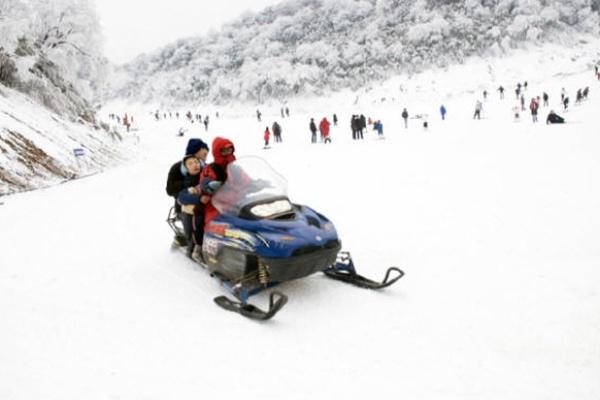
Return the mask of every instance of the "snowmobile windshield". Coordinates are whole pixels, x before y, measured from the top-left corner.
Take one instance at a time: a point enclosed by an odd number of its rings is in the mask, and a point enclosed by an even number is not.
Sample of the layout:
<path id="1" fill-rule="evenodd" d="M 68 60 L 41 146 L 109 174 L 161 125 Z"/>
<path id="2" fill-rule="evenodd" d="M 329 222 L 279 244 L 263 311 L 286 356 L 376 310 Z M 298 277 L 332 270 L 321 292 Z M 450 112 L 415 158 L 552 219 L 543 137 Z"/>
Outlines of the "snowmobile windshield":
<path id="1" fill-rule="evenodd" d="M 287 198 L 287 180 L 279 174 L 264 160 L 258 157 L 241 157 L 227 166 L 227 179 L 223 186 L 216 191 L 212 198 L 212 203 L 221 214 L 240 215 L 241 209 L 247 209 L 255 218 L 268 218 L 291 211 L 293 207 Z"/>

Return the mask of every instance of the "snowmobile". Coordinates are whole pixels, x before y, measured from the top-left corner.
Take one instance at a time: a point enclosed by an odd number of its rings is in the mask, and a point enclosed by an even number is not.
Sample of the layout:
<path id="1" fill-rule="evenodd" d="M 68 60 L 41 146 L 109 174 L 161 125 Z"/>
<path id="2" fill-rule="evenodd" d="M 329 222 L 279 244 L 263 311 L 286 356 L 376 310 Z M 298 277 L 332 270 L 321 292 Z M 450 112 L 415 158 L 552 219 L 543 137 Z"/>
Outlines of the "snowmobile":
<path id="1" fill-rule="evenodd" d="M 236 299 L 220 296 L 214 299 L 217 305 L 227 310 L 239 313 L 251 319 L 266 320 L 271 318 L 287 303 L 287 296 L 276 290 L 270 293 L 268 310 L 263 310 L 249 302 L 250 296 L 287 281 L 302 278 L 321 271 L 328 277 L 360 287 L 371 289 L 385 288 L 397 282 L 405 273 L 397 267 L 389 267 L 382 282 L 377 282 L 362 276 L 357 273 L 350 253 L 341 251 L 341 243 L 333 223 L 323 215 L 307 206 L 291 203 L 287 196 L 287 184 L 285 179 L 271 168 L 263 159 L 256 157 L 242 157 L 227 167 L 227 179 L 212 197 L 212 202 L 220 214 L 205 228 L 200 265 L 208 270 Z M 182 224 L 172 207 L 166 220 L 178 238 L 184 236 Z"/>

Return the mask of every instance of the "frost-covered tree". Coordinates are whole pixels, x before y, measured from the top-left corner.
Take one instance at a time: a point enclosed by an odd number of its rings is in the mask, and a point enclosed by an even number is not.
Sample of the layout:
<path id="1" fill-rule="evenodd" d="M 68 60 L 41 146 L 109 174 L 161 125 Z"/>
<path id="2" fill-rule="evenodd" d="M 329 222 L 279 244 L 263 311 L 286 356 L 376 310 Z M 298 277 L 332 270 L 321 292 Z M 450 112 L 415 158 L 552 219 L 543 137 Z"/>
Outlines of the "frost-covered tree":
<path id="1" fill-rule="evenodd" d="M 103 55 L 102 35 L 98 17 L 92 0 L 1 0 L 0 5 L 0 45 L 9 53 L 14 53 L 18 56 L 31 56 L 38 54 L 55 64 L 65 79 L 73 84 L 89 100 L 103 84 L 107 71 L 107 62 Z"/>
<path id="2" fill-rule="evenodd" d="M 28 24 L 27 17 L 30 9 L 26 4 L 19 0 L 2 0 L 0 3 L 0 47 L 3 47 L 7 51 L 13 50 L 19 36 L 26 32 Z"/>
<path id="3" fill-rule="evenodd" d="M 347 87 L 356 88 L 375 80 L 383 79 L 398 73 L 459 62 L 471 55 L 505 52 L 524 43 L 556 40 L 567 41 L 580 32 L 598 32 L 600 0 L 289 0 L 256 13 L 249 13 L 204 37 L 182 40 L 152 54 L 142 56 L 121 68 L 122 83 L 113 89 L 113 96 L 134 97 L 141 101 L 166 100 L 174 102 L 203 101 L 211 102 L 244 101 L 267 101 L 271 99 L 282 99 L 304 93 L 314 94 Z"/>
<path id="4" fill-rule="evenodd" d="M 30 31 L 33 37 L 34 45 L 46 54 L 49 58 L 63 69 L 67 79 L 74 83 L 86 98 L 91 98 L 98 87 L 102 86 L 107 70 L 107 63 L 103 55 L 103 39 L 98 17 L 92 0 L 32 0 L 32 7 L 36 10 L 35 17 L 30 20 Z"/>

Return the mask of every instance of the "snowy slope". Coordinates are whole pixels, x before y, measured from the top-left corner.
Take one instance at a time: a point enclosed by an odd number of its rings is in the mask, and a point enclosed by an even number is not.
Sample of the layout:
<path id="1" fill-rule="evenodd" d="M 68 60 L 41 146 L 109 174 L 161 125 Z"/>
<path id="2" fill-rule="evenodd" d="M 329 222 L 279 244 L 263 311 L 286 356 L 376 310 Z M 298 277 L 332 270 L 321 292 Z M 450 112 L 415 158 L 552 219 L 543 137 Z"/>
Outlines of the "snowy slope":
<path id="1" fill-rule="evenodd" d="M 597 239 L 600 234 L 600 139 L 597 120 L 600 85 L 593 75 L 594 46 L 560 50 L 562 56 L 549 60 L 555 49 L 499 61 L 478 62 L 391 82 L 368 93 L 351 93 L 290 104 L 291 119 L 278 118 L 279 104 L 263 110 L 264 123 L 258 123 L 251 108 L 221 109 L 207 132 L 193 124 L 184 138 L 174 136 L 183 121 L 153 121 L 148 110 L 134 112 L 148 117 L 140 121 L 139 162 L 53 188 L 3 198 L 0 213 L 0 310 L 4 323 L 0 335 L 0 395 L 1 399 L 212 398 L 305 398 L 514 399 L 597 399 L 600 395 L 600 253 Z M 169 166 L 180 157 L 190 135 L 210 140 L 217 134 L 233 138 L 239 155 L 260 154 L 288 179 L 292 200 L 310 205 L 333 220 L 347 250 L 351 251 L 362 274 L 378 278 L 388 265 L 399 265 L 407 274 L 397 285 L 381 293 L 356 289 L 317 275 L 280 287 L 291 299 L 273 321 L 258 324 L 217 308 L 211 300 L 222 291 L 215 281 L 181 254 L 169 251 L 172 234 L 164 221 L 171 201 L 163 192 Z M 563 114 L 569 123 L 559 127 L 532 123 L 526 114 L 520 122 L 512 121 L 513 89 L 516 81 L 529 80 L 528 96 L 546 89 L 557 112 L 560 88 L 565 87 L 574 101 L 574 89 L 591 86 L 590 99 Z M 350 114 L 360 112 L 383 120 L 386 140 L 377 140 L 370 130 L 363 142 L 352 142 L 348 126 Z M 308 120 L 337 112 L 340 120 L 331 145 L 309 144 Z M 276 119 L 282 124 L 284 143 L 262 151 L 262 131 Z M 426 132 L 415 118 L 405 130 L 398 113 L 405 105 L 412 114 L 429 113 L 430 128 Z M 473 105 L 484 86 L 491 93 L 481 121 L 472 120 Z M 450 111 L 443 123 L 436 112 L 442 100 Z M 507 89 L 506 100 L 500 101 L 495 89 L 501 82 Z M 263 306 L 267 297 L 261 294 L 254 301 Z"/>
<path id="2" fill-rule="evenodd" d="M 130 149 L 133 135 L 119 134 L 116 128 L 111 128 L 110 132 L 83 121 L 76 123 L 45 108 L 25 95 L 0 85 L 0 196 L 19 191 L 43 187 L 76 177 L 94 173 L 123 162 L 132 155 Z M 83 149 L 85 154 L 77 159 L 74 155 L 73 149 Z"/>

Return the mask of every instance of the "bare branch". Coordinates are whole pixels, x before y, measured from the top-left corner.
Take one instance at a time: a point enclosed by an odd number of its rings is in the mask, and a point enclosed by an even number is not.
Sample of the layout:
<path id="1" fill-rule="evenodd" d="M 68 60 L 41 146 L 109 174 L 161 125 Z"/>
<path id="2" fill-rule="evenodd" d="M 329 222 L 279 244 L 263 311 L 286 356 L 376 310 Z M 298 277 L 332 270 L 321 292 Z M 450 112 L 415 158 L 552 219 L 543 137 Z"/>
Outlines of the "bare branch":
<path id="1" fill-rule="evenodd" d="M 79 47 L 73 43 L 69 42 L 62 42 L 62 43 L 69 45 L 78 51 L 83 55 L 88 56 L 86 57 L 91 57 L 91 55 L 86 52 Z"/>

